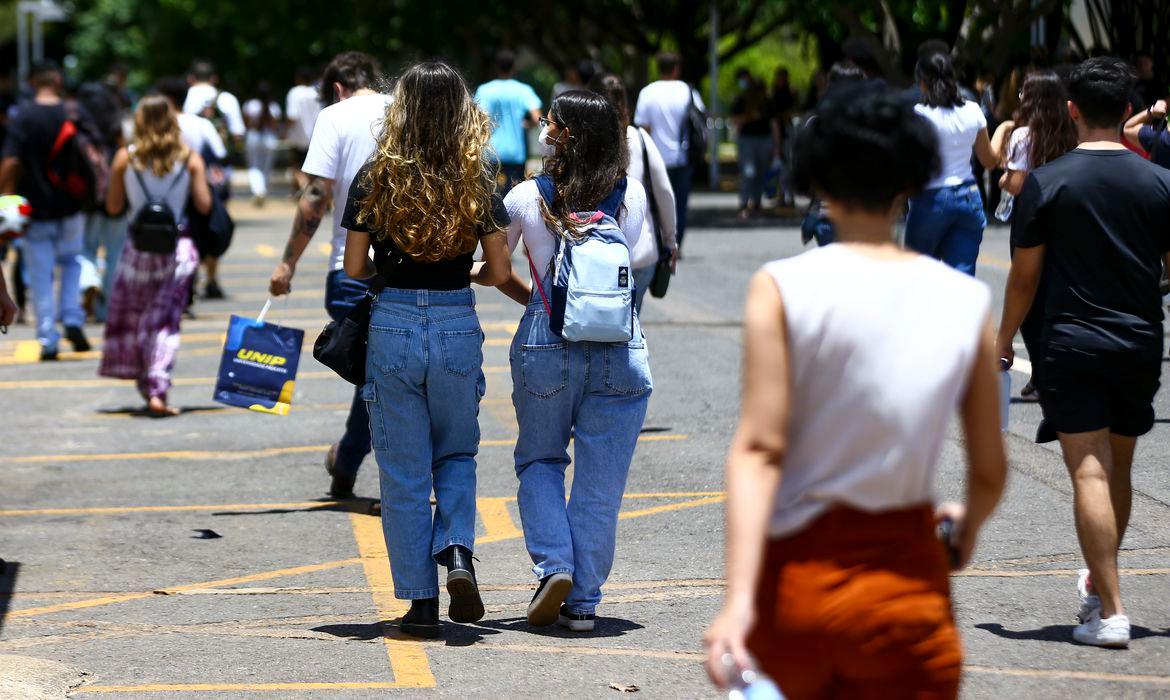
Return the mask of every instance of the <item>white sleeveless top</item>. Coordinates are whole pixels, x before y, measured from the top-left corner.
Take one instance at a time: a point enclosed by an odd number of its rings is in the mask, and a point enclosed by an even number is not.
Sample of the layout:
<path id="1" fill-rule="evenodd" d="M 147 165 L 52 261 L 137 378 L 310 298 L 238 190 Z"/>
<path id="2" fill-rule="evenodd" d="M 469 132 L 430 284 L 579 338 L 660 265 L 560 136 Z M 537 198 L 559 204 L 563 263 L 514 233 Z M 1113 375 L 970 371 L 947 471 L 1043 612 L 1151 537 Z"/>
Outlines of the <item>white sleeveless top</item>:
<path id="1" fill-rule="evenodd" d="M 985 284 L 927 257 L 894 261 L 875 261 L 839 243 L 764 265 L 779 287 L 787 320 L 792 384 L 787 454 L 770 530 L 771 537 L 782 537 L 798 532 L 835 503 L 874 513 L 932 503 L 936 464 L 946 433 L 966 387 L 982 331 L 990 311 L 991 295 Z"/>
<path id="2" fill-rule="evenodd" d="M 165 200 L 176 217 L 176 223 L 181 222 L 190 192 L 190 175 L 187 169 L 187 159 L 176 162 L 165 176 L 160 178 L 150 170 L 141 171 L 142 179 L 151 194 L 150 199 L 155 200 L 162 199 L 165 193 Z M 128 214 L 131 219 L 148 201 L 148 196 L 143 190 L 135 173 L 135 163 L 131 162 L 127 168 L 124 177 L 128 206 Z"/>

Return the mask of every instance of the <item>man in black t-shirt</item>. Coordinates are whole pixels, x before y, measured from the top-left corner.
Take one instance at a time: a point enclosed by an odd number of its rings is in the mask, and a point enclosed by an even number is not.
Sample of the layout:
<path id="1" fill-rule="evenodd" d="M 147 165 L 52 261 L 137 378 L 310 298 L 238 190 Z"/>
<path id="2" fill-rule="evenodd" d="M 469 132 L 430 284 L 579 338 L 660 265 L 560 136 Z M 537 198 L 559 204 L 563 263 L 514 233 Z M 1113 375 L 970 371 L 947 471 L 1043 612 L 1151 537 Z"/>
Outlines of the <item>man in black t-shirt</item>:
<path id="1" fill-rule="evenodd" d="M 67 118 L 61 95 L 63 79 L 60 69 L 50 61 L 34 66 L 29 80 L 36 94 L 32 101 L 22 103 L 9 123 L 0 164 L 0 193 L 17 193 L 27 198 L 32 208 L 31 223 L 21 243 L 37 316 L 37 338 L 41 343 L 41 360 L 57 360 L 60 335 L 56 327 L 58 316 L 64 325 L 66 337 L 79 353 L 90 349 L 82 329 L 85 317 L 80 300 L 80 264 L 77 257 L 83 252 L 84 220 L 78 200 L 54 183 L 55 161 L 54 149 Z M 55 268 L 60 268 L 60 302 L 53 300 Z"/>
<path id="2" fill-rule="evenodd" d="M 1119 126 L 1129 114 L 1135 75 L 1123 61 L 1111 58 L 1093 58 L 1076 67 L 1067 78 L 1071 116 L 1078 129 L 1079 147 L 1030 173 L 1017 200 L 1011 236 L 1015 252 L 1007 286 L 998 343 L 1001 357 L 1013 360 L 1012 341 L 1032 303 L 1042 270 L 1047 272 L 1041 339 L 1044 355 L 1037 360 L 1035 377 L 1044 418 L 1038 439 L 1055 432 L 1073 482 L 1077 532 L 1088 569 L 1080 579 L 1081 624 L 1074 629 L 1074 638 L 1081 643 L 1103 646 L 1127 646 L 1131 628 L 1122 606 L 1118 584 L 1117 553 L 1129 521 L 1131 493 L 1129 474 L 1137 438 L 1154 426 L 1153 399 L 1160 383 L 1163 336 L 1159 282 L 1170 239 L 1170 172 L 1127 150 L 1119 141 Z"/>

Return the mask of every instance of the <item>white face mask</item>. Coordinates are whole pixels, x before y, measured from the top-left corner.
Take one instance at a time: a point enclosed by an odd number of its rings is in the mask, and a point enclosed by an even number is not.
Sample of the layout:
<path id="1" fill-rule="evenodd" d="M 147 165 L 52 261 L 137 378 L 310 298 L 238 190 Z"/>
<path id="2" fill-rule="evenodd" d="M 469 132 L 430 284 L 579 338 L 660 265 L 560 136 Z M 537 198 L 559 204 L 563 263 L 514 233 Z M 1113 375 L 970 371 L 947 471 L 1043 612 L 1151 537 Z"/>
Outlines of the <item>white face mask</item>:
<path id="1" fill-rule="evenodd" d="M 542 128 L 538 137 L 538 141 L 541 147 L 542 155 L 544 157 L 548 157 L 554 155 L 556 149 L 555 142 L 549 140 L 549 131 L 547 126 Z"/>

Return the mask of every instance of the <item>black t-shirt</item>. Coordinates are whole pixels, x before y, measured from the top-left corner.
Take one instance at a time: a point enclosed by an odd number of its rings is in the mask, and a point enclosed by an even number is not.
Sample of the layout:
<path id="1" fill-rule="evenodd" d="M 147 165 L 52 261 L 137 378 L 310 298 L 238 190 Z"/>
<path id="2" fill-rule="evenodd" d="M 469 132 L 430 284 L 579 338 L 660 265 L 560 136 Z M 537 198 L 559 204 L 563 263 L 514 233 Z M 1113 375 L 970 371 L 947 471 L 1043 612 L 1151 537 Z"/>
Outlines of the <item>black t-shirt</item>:
<path id="1" fill-rule="evenodd" d="M 1016 202 L 1011 236 L 1014 247 L 1027 248 L 1045 245 L 1046 297 L 1044 301 L 1042 341 L 1048 354 L 1067 352 L 1104 359 L 1133 358 L 1133 352 L 1143 356 L 1162 354 L 1162 313 L 1159 285 L 1163 256 L 1170 248 L 1170 172 L 1127 150 L 1087 150 L 1078 148 L 1031 172 Z"/>
<path id="2" fill-rule="evenodd" d="M 771 106 L 769 101 L 765 99 L 749 100 L 743 94 L 735 99 L 730 113 L 737 116 L 744 116 L 745 120 L 739 130 L 740 134 L 746 136 L 771 136 Z"/>
<path id="3" fill-rule="evenodd" d="M 404 255 L 401 264 L 390 266 L 391 261 L 400 255 L 400 251 L 390 238 L 371 235 L 375 266 L 380 271 L 392 270 L 387 282 L 388 287 L 402 289 L 422 289 L 438 291 L 462 290 L 470 285 L 470 273 L 473 262 L 473 251 L 435 263 L 417 261 Z M 360 201 L 367 196 L 367 191 L 362 185 L 368 166 L 363 166 L 355 177 L 349 191 L 341 224 L 343 229 L 373 234 L 365 223 L 359 224 L 356 220 Z M 502 199 L 498 194 L 492 194 L 492 217 L 501 227 L 506 226 L 510 220 Z M 480 229 L 476 235 L 480 237 L 490 232 Z"/>
<path id="4" fill-rule="evenodd" d="M 8 122 L 8 129 L 3 148 L 3 157 L 17 157 L 20 162 L 21 177 L 18 193 L 28 199 L 32 209 L 32 218 L 36 220 L 62 219 L 79 211 L 79 205 L 74 198 L 54 188 L 48 178 L 49 155 L 62 126 L 66 120 L 66 112 L 62 105 L 42 105 L 30 101 L 20 105 L 17 114 Z"/>

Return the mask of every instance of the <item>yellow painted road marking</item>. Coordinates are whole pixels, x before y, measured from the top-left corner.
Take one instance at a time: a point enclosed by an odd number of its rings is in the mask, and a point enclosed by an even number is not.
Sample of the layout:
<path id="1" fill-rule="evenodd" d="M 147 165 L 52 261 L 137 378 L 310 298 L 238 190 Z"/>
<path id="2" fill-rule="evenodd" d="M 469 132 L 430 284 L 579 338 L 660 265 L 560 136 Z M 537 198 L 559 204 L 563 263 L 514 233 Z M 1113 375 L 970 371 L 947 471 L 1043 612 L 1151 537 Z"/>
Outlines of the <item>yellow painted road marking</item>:
<path id="1" fill-rule="evenodd" d="M 351 402 L 343 403 L 303 404 L 295 404 L 292 409 L 292 413 L 297 413 L 321 411 L 348 410 L 351 406 Z M 122 413 L 100 413 L 89 417 L 99 420 L 122 420 L 143 417 L 141 413 L 124 412 Z M 239 411 L 238 407 L 225 407 L 203 409 L 192 412 L 200 415 L 215 415 Z"/>
<path id="2" fill-rule="evenodd" d="M 41 380 L 18 380 L 0 381 L 0 390 L 49 389 L 79 390 L 112 387 L 131 386 L 131 380 L 100 378 L 102 379 L 63 379 Z M 172 386 L 214 386 L 216 377 L 179 377 L 172 380 Z M 339 378 L 331 370 L 299 372 L 296 378 L 298 382 L 304 380 Z M 482 370 L 486 373 L 499 373 L 510 372 L 510 368 L 503 366 L 485 366 Z"/>
<path id="3" fill-rule="evenodd" d="M 324 255 L 332 255 L 332 248 L 331 244 L 327 243 L 319 243 L 317 247 L 318 252 Z"/>
<path id="4" fill-rule="evenodd" d="M 234 684 L 229 683 L 213 684 L 157 684 L 135 685 L 105 685 L 83 686 L 70 691 L 77 694 L 124 693 L 191 692 L 237 692 L 260 691 L 295 691 L 369 689 L 391 689 L 416 686 L 404 686 L 398 683 L 382 682 L 306 682 L 302 683 L 256 683 Z"/>
<path id="5" fill-rule="evenodd" d="M 723 502 L 727 496 L 720 495 L 711 497 L 677 503 L 667 504 L 659 506 L 621 513 L 618 519 L 627 519 L 640 517 L 694 507 Z"/>
<path id="6" fill-rule="evenodd" d="M 1037 678 L 1067 679 L 1127 683 L 1151 684 L 1163 686 L 1170 686 L 1170 676 L 1147 675 L 1081 671 L 1058 669 L 1034 669 L 964 665 L 964 672 L 1020 677 Z"/>
<path id="7" fill-rule="evenodd" d="M 984 265 L 1004 270 L 1010 270 L 1011 265 L 1010 261 L 996 257 L 984 255 L 980 255 L 977 260 L 977 264 Z"/>
<path id="8" fill-rule="evenodd" d="M 0 516 L 43 516 L 134 513 L 141 512 L 158 512 L 272 510 L 306 508 L 323 508 L 342 505 L 351 506 L 361 502 L 350 502 L 327 500 L 281 503 L 212 504 L 202 505 L 172 505 L 62 508 L 20 509 L 0 510 Z M 626 493 L 624 499 L 702 498 L 723 496 L 723 492 L 664 492 L 662 493 Z M 500 503 L 508 503 L 517 501 L 515 495 L 506 497 L 482 497 L 477 500 L 482 511 L 485 502 Z M 519 531 L 515 529 L 515 534 L 520 535 Z"/>
<path id="9" fill-rule="evenodd" d="M 152 459 L 193 460 L 209 460 L 242 459 L 320 452 L 328 450 L 332 445 L 303 445 L 247 450 L 215 451 L 205 450 L 186 450 L 142 452 L 44 455 L 16 456 L 12 457 L 0 456 L 0 462 L 21 463 L 69 463 L 99 461 L 122 461 Z M 680 434 L 654 434 L 641 436 L 639 442 L 656 442 L 686 440 L 689 436 Z M 505 447 L 515 445 L 515 439 L 481 440 L 480 447 Z"/>
<path id="10" fill-rule="evenodd" d="M 380 518 L 351 513 L 350 520 L 361 558 L 363 569 L 368 585 L 376 590 L 371 594 L 378 613 L 383 622 L 403 615 L 409 607 L 406 603 L 394 597 L 392 590 L 385 590 L 393 585 L 388 557 Z M 396 687 L 423 688 L 434 688 L 436 683 L 424 649 L 420 643 L 383 636 Z"/>
<path id="11" fill-rule="evenodd" d="M 122 602 L 147 598 L 160 593 L 177 592 L 221 587 L 307 573 L 317 572 L 357 563 L 362 560 L 356 558 L 352 558 L 317 564 L 294 567 L 230 578 L 156 589 L 149 591 L 108 596 L 47 606 L 10 611 L 7 616 L 12 619 L 36 616 L 60 612 L 102 606 Z"/>
<path id="12" fill-rule="evenodd" d="M 515 497 L 477 498 L 477 508 L 485 527 L 485 538 L 496 541 L 501 541 L 508 538 L 522 537 L 522 532 L 517 528 L 508 508 L 508 502 L 516 500 Z"/>
<path id="13" fill-rule="evenodd" d="M 278 251 L 273 246 L 266 244 L 257 244 L 253 247 L 255 252 L 262 257 L 267 258 L 276 258 L 278 255 Z"/>

